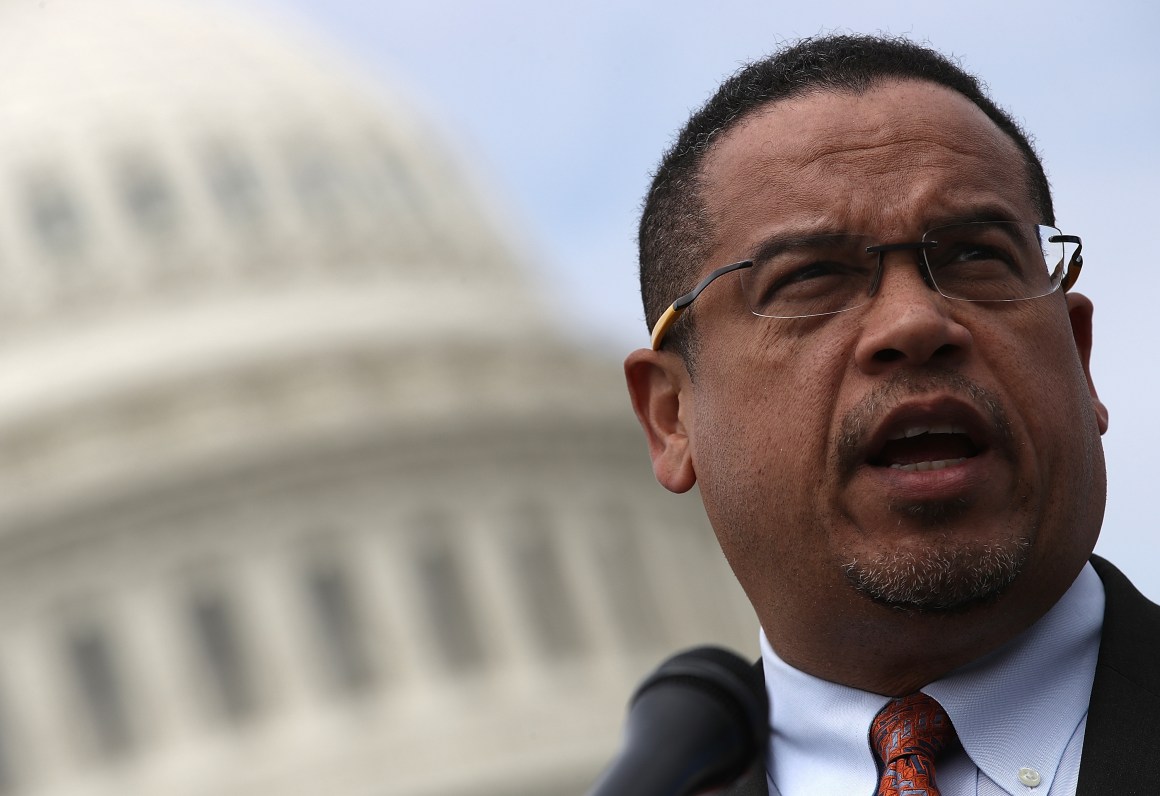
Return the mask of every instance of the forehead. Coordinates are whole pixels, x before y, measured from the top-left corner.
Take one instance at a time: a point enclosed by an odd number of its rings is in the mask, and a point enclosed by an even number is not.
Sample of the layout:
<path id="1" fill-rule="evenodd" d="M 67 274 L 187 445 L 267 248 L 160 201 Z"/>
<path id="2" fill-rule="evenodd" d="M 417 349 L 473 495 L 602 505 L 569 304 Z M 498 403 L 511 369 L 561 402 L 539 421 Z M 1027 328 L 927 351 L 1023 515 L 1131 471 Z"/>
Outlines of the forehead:
<path id="1" fill-rule="evenodd" d="M 715 249 L 745 246 L 747 236 L 763 236 L 781 226 L 822 231 L 848 231 L 889 237 L 919 234 L 929 225 L 988 212 L 1021 220 L 1039 220 L 1029 192 L 1026 163 L 1014 142 L 967 98 L 938 84 L 888 79 L 862 93 L 818 92 L 775 102 L 747 118 L 721 138 L 707 156 L 702 172 L 703 198 L 714 226 Z"/>

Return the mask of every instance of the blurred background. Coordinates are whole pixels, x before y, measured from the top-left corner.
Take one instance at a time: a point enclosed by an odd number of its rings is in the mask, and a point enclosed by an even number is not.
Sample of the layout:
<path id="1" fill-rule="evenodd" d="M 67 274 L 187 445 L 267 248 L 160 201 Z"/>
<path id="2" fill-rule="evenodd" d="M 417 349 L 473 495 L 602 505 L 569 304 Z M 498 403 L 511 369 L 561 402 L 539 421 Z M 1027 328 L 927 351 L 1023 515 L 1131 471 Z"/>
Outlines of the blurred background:
<path id="1" fill-rule="evenodd" d="M 384 796 L 551 796 L 582 792 L 614 748 L 632 684 L 673 648 L 713 640 L 756 655 L 756 628 L 692 496 L 671 497 L 655 484 L 619 375 L 624 353 L 648 340 L 636 298 L 634 225 L 649 173 L 675 130 L 726 74 L 788 39 L 833 30 L 903 33 L 960 57 L 1036 137 L 1054 187 L 1060 227 L 1083 236 L 1086 267 L 1079 288 L 1097 302 L 1094 377 L 1111 412 L 1108 515 L 1099 548 L 1149 594 L 1160 598 L 1146 459 L 1160 436 L 1150 411 L 1159 382 L 1149 335 L 1159 277 L 1153 263 L 1160 55 L 1150 40 L 1159 13 L 1146 4 L 1020 4 L 818 3 L 807 9 L 766 2 L 527 3 L 114 0 L 12 0 L 0 5 L 0 724 L 0 794 L 380 794 Z"/>

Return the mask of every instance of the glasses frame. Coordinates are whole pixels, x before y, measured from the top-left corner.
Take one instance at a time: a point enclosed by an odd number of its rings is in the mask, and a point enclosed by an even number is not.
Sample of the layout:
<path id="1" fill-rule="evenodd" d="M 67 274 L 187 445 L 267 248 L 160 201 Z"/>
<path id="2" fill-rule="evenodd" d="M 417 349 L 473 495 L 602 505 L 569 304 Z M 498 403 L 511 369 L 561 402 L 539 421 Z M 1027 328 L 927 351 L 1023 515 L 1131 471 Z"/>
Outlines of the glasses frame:
<path id="1" fill-rule="evenodd" d="M 676 299 L 662 314 L 655 325 L 651 334 L 651 346 L 654 351 L 660 351 L 665 336 L 674 323 L 702 292 L 709 285 L 722 276 L 737 271 L 753 267 L 754 260 L 743 260 L 719 267 L 708 274 L 689 292 Z M 1075 244 L 1077 248 L 1071 257 L 1064 275 L 1059 285 L 1046 295 L 1050 295 L 1060 288 L 1065 292 L 1071 288 L 1078 279 L 1083 266 L 1082 243 L 1080 236 L 1061 234 L 1048 236 L 1049 243 Z M 937 245 L 936 241 L 917 241 L 866 246 L 866 254 L 879 254 L 879 267 L 870 291 L 871 297 L 877 289 L 883 268 L 883 257 L 885 253 L 903 250 L 922 251 Z M 939 293 L 924 256 L 919 259 L 920 273 L 927 286 Z M 954 299 L 983 304 L 988 301 L 1022 301 L 1043 297 L 1037 296 L 1018 299 L 994 299 L 990 300 Z M 848 310 L 837 310 L 809 317 L 837 314 Z M 775 317 L 771 316 L 761 316 L 750 310 L 756 317 Z"/>

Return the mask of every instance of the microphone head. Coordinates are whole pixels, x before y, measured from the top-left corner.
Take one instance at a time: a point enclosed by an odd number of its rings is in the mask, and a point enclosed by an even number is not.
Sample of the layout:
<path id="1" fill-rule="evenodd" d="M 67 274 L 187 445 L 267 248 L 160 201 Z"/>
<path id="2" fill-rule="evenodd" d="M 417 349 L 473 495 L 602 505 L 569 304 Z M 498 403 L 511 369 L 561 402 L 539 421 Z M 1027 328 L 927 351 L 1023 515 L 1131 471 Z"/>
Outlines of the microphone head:
<path id="1" fill-rule="evenodd" d="M 733 724 L 744 739 L 747 747 L 745 758 L 750 761 L 764 753 L 769 737 L 769 701 L 760 664 L 755 665 L 729 650 L 713 646 L 703 646 L 679 652 L 663 662 L 637 689 L 630 700 L 630 709 L 647 693 L 659 685 L 677 685 L 704 693 L 727 711 Z"/>
<path id="2" fill-rule="evenodd" d="M 637 688 L 630 701 L 624 741 L 620 752 L 589 792 L 587 796 L 688 796 L 735 783 L 747 774 L 764 755 L 769 736 L 768 700 L 761 670 L 731 652 L 717 647 L 702 647 L 681 652 L 665 661 Z"/>

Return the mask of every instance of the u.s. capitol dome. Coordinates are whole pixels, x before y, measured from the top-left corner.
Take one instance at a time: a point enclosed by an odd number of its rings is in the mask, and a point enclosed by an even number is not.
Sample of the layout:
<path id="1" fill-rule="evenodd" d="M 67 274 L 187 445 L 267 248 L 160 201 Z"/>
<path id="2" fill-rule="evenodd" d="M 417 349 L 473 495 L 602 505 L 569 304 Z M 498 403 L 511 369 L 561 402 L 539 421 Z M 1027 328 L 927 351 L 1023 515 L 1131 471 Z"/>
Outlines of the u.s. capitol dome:
<path id="1" fill-rule="evenodd" d="M 566 340 L 529 278 L 518 241 L 438 136 L 397 92 L 362 78 L 306 35 L 214 5 L 154 0 L 54 1 L 0 6 L 0 625 L 0 794 L 340 794 L 502 796 L 580 793 L 612 751 L 631 683 L 668 651 L 682 644 L 713 640 L 753 648 L 754 625 L 696 506 L 655 486 L 615 362 Z"/>

